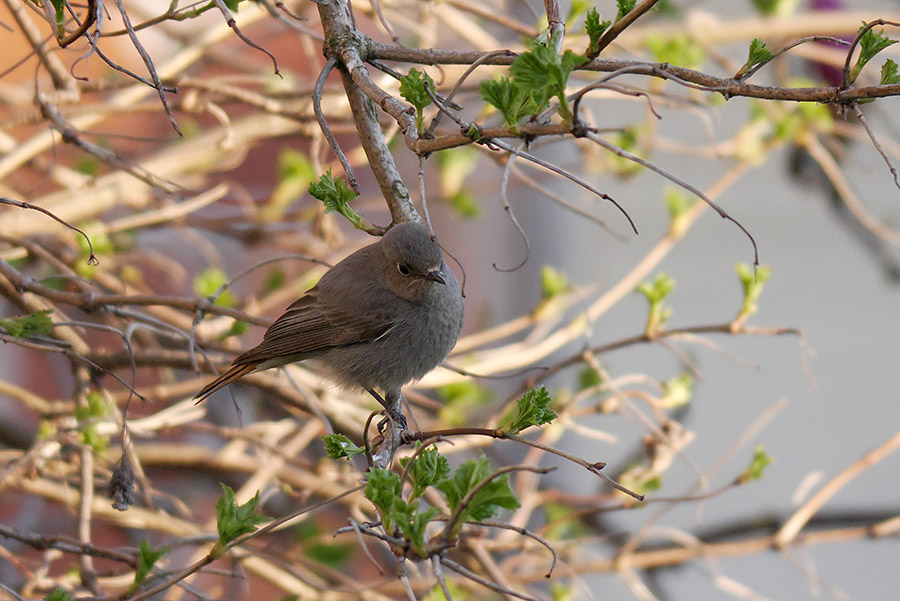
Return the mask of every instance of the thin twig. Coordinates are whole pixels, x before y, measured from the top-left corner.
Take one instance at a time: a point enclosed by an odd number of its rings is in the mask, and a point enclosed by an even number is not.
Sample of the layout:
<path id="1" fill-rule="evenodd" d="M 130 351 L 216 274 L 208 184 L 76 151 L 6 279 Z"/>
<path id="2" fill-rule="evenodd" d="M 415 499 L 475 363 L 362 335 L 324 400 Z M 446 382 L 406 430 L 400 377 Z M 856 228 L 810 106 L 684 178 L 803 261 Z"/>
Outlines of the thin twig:
<path id="1" fill-rule="evenodd" d="M 530 257 L 531 247 L 529 239 L 523 228 L 516 217 L 509 202 L 507 194 L 510 173 L 516 157 L 524 144 L 524 141 L 520 146 L 513 151 L 505 166 L 500 186 L 500 196 L 503 208 L 508 218 L 512 223 L 521 237 L 525 245 L 525 253 L 523 258 L 518 264 L 511 268 L 499 268 L 496 263 L 492 263 L 492 267 L 499 272 L 507 273 L 516 271 L 525 265 Z"/>
<path id="2" fill-rule="evenodd" d="M 125 28 L 134 47 L 137 51 L 145 65 L 153 81 L 153 86 L 157 91 L 164 109 L 174 129 L 179 136 L 183 136 L 167 100 L 165 91 L 154 64 L 150 56 L 145 49 L 138 38 L 134 30 L 122 0 L 114 0 L 121 16 Z"/>
<path id="3" fill-rule="evenodd" d="M 93 246 L 89 237 L 80 229 L 70 224 L 46 209 L 26 202 L 3 197 L 0 197 L 0 203 L 16 206 L 21 208 L 34 210 L 42 213 L 50 217 L 59 223 L 81 235 L 85 240 L 88 245 L 89 251 L 88 265 L 98 265 L 99 261 L 94 254 L 93 250 Z"/>
<path id="4" fill-rule="evenodd" d="M 753 263 L 754 269 L 759 266 L 759 258 L 756 240 L 744 226 L 705 194 L 694 186 L 655 164 L 639 157 L 605 140 L 586 127 L 586 137 L 616 155 L 629 160 L 647 168 L 662 176 L 670 181 L 694 194 L 719 214 L 722 218 L 732 222 L 747 236 L 753 248 Z"/>
<path id="5" fill-rule="evenodd" d="M 370 0 L 374 11 L 379 21 L 391 38 L 395 44 L 399 43 L 399 37 L 394 29 L 384 16 L 382 9 L 378 0 Z"/>
<path id="6" fill-rule="evenodd" d="M 482 135 L 477 141 L 490 147 L 494 146 L 515 155 L 526 159 L 566 178 L 611 203 L 626 217 L 635 234 L 639 234 L 636 226 L 628 213 L 610 196 L 601 192 L 578 177 L 571 173 L 527 152 L 489 136 L 484 130 L 480 130 Z M 446 114 L 458 124 L 465 131 L 470 130 L 472 124 L 467 123 L 451 113 L 436 97 L 428 85 L 424 87 L 426 91 L 440 111 Z M 571 133 L 570 129 L 566 128 L 561 133 Z"/>
<path id="7" fill-rule="evenodd" d="M 452 106 L 453 99 L 463 84 L 476 69 L 496 56 L 502 56 L 507 55 L 509 51 L 505 50 L 499 50 L 484 54 L 484 56 L 473 62 L 459 78 L 456 82 L 451 90 L 443 101 L 443 105 Z M 425 138 L 432 138 L 442 116 L 444 111 L 438 111 L 426 132 Z M 430 87 L 426 85 L 426 91 Z"/>
<path id="8" fill-rule="evenodd" d="M 337 64 L 337 59 L 329 57 L 316 80 L 312 96 L 315 117 L 326 140 L 339 160 L 352 188 L 357 194 L 361 193 L 358 180 L 351 164 L 338 143 L 326 120 L 322 107 L 322 99 L 325 81 L 330 73 Z"/>
<path id="9" fill-rule="evenodd" d="M 555 468 L 541 468 L 524 465 L 513 465 L 504 467 L 497 470 L 479 482 L 467 492 L 447 521 L 440 537 L 446 542 L 450 541 L 455 535 L 454 532 L 463 514 L 469 506 L 474 498 L 481 490 L 495 479 L 505 474 L 518 471 L 526 471 L 541 474 L 545 474 L 555 470 Z"/>
<path id="10" fill-rule="evenodd" d="M 86 15 L 85 19 L 81 22 L 76 30 L 68 36 L 61 38 L 57 38 L 58 43 L 61 48 L 65 48 L 84 34 L 98 19 L 98 14 L 102 7 L 98 7 L 97 0 L 87 0 Z M 71 8 L 66 1 L 67 8 Z"/>
<path id="11" fill-rule="evenodd" d="M 827 103 L 842 106 L 863 98 L 880 98 L 900 95 L 900 84 L 864 86 L 846 88 L 832 87 L 781 87 L 765 86 L 736 81 L 732 78 L 721 78 L 696 70 L 664 63 L 608 58 L 597 58 L 577 68 L 581 71 L 613 72 L 626 67 L 634 68 L 633 74 L 672 80 L 684 85 L 688 84 L 699 89 L 718 93 L 727 99 L 739 96 L 772 100 Z M 485 52 L 421 49 L 389 45 L 373 42 L 369 48 L 368 58 L 424 64 L 469 64 L 483 56 Z M 517 55 L 511 52 L 506 55 L 497 55 L 485 61 L 486 65 L 511 65 Z"/>
<path id="12" fill-rule="evenodd" d="M 232 13 L 223 0 L 213 0 L 215 5 L 225 19 L 227 24 L 241 40 L 249 46 L 266 54 L 271 60 L 273 64 L 274 72 L 279 78 L 283 78 L 280 72 L 277 61 L 274 55 L 263 47 L 255 43 L 242 32 L 237 25 Z"/>
<path id="13" fill-rule="evenodd" d="M 441 567 L 441 558 L 436 554 L 430 558 L 434 574 L 440 586 L 445 598 L 445 601 L 453 601 L 452 596 L 443 575 Z"/>
<path id="14" fill-rule="evenodd" d="M 351 517 L 349 521 L 353 531 L 356 535 L 360 546 L 364 554 L 373 566 L 378 570 L 379 574 L 384 575 L 384 571 L 379 563 L 375 559 L 371 553 L 364 539 L 359 523 Z M 336 537 L 339 532 L 335 532 Z"/>
<path id="15" fill-rule="evenodd" d="M 776 51 L 771 53 L 769 60 L 757 64 L 742 74 L 740 70 L 733 78 L 738 81 L 744 81 L 750 77 L 763 67 L 770 63 L 776 58 L 797 46 L 805 43 L 826 41 L 848 47 L 851 43 L 846 40 L 832 36 L 820 35 L 813 35 L 804 37 L 794 41 Z"/>
<path id="16" fill-rule="evenodd" d="M 867 120 L 859 107 L 858 103 L 853 103 L 852 107 L 856 113 L 857 117 L 864 127 L 869 137 L 876 149 L 882 157 L 891 172 L 895 186 L 900 190 L 900 180 L 898 180 L 898 172 L 889 156 L 879 142 L 873 131 L 870 127 Z"/>
<path id="17" fill-rule="evenodd" d="M 615 22 L 603 33 L 598 41 L 596 50 L 587 55 L 588 60 L 593 59 L 601 53 L 615 38 L 640 17 L 654 6 L 660 0 L 645 0 L 630 11 Z"/>
<path id="18" fill-rule="evenodd" d="M 900 430 L 885 441 L 866 453 L 858 460 L 845 468 L 795 511 L 793 515 L 785 522 L 774 536 L 774 542 L 777 547 L 783 548 L 792 543 L 807 523 L 825 504 L 829 500 L 855 478 L 867 470 L 879 464 L 887 457 L 900 448 Z"/>
<path id="19" fill-rule="evenodd" d="M 469 522 L 471 525 L 497 528 L 509 530 L 528 537 L 534 540 L 546 548 L 551 554 L 552 558 L 550 567 L 546 574 L 546 578 L 550 578 L 555 568 L 557 561 L 557 554 L 555 550 L 549 542 L 526 528 L 502 522 L 487 520 L 488 521 Z"/>
<path id="20" fill-rule="evenodd" d="M 875 26 L 884 25 L 900 26 L 900 23 L 889 21 L 882 19 L 877 19 L 865 24 L 860 28 L 850 46 L 847 53 L 843 70 L 843 74 L 842 83 L 840 87 L 841 90 L 846 90 L 854 82 L 850 82 L 851 64 L 852 57 L 857 45 L 859 45 L 864 35 Z"/>
<path id="21" fill-rule="evenodd" d="M 540 601 L 539 599 L 513 590 L 486 579 L 472 572 L 458 563 L 446 557 L 442 556 L 440 560 L 441 564 L 469 579 L 499 593 L 511 596 L 528 601 Z"/>

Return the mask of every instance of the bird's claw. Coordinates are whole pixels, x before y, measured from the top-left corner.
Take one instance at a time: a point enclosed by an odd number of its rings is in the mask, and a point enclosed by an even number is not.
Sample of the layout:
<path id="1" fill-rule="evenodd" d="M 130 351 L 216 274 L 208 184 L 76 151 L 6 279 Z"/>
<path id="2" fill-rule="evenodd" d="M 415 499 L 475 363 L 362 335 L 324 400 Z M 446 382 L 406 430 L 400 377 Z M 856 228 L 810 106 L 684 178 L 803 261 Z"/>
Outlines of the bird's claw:
<path id="1" fill-rule="evenodd" d="M 397 411 L 385 410 L 385 416 L 377 425 L 378 432 L 383 435 L 386 427 L 389 422 L 396 425 L 398 428 L 399 432 L 404 432 L 408 431 L 407 421 L 404 415 Z"/>

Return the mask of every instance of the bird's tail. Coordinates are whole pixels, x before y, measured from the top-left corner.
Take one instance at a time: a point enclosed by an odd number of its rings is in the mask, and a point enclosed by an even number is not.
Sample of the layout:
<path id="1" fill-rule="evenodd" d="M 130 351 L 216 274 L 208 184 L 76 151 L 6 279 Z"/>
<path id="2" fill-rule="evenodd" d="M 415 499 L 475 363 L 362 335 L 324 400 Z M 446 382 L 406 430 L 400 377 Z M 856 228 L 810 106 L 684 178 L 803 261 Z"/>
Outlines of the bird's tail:
<path id="1" fill-rule="evenodd" d="M 196 404 L 198 404 L 211 394 L 223 387 L 248 374 L 255 369 L 256 364 L 248 364 L 247 363 L 234 365 L 224 373 L 208 384 L 195 396 Z"/>

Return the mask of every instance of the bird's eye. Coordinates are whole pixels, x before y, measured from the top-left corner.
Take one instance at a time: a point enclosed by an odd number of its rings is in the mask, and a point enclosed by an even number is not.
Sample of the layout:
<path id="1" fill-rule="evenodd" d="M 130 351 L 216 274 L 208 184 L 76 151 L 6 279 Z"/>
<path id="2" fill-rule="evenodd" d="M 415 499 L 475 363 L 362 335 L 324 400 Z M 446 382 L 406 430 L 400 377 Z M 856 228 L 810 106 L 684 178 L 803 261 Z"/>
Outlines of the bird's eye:
<path id="1" fill-rule="evenodd" d="M 397 263 L 397 268 L 400 274 L 404 276 L 410 276 L 412 272 L 411 271 L 408 265 L 401 263 Z"/>

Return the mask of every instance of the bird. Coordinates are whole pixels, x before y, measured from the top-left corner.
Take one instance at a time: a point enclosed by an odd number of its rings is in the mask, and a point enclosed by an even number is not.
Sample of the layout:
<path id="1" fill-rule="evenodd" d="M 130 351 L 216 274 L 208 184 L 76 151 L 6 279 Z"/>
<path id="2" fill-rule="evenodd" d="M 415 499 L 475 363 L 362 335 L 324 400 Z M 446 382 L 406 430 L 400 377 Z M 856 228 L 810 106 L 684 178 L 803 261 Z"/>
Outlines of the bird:
<path id="1" fill-rule="evenodd" d="M 325 273 L 316 285 L 288 307 L 265 332 L 261 343 L 235 358 L 228 370 L 205 386 L 195 397 L 199 403 L 213 393 L 248 374 L 299 361 L 309 361 L 325 376 L 343 388 L 369 391 L 384 407 L 387 415 L 406 428 L 400 404 L 402 386 L 419 379 L 442 362 L 455 345 L 463 325 L 464 309 L 460 287 L 454 274 L 444 263 L 441 248 L 422 224 L 410 221 L 394 224 L 380 240 L 349 255 Z"/>

